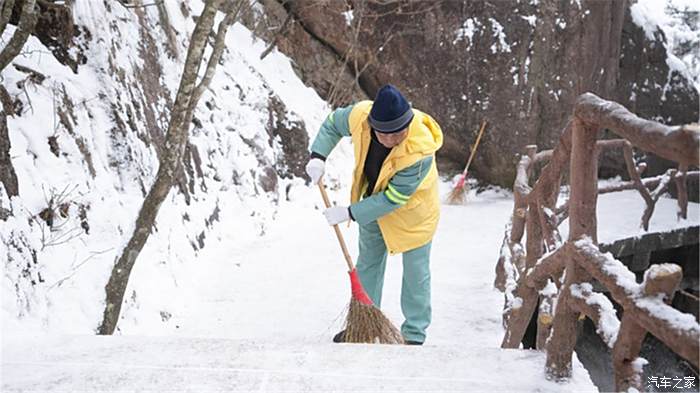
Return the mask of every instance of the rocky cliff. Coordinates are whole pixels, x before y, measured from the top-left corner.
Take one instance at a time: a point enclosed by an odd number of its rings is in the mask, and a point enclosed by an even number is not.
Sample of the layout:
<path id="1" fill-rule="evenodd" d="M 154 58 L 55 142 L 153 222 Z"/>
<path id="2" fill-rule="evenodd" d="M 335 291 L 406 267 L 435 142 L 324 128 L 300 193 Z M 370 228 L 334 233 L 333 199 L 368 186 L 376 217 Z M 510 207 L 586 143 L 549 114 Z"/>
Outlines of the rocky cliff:
<path id="1" fill-rule="evenodd" d="M 478 177 L 487 182 L 510 187 L 518 156 L 525 144 L 538 144 L 541 149 L 553 147 L 578 95 L 588 91 L 605 98 L 618 101 L 640 116 L 672 124 L 698 121 L 698 94 L 682 64 L 669 53 L 665 34 L 653 25 L 641 26 L 639 14 L 633 19 L 634 2 L 622 0 L 608 1 L 561 0 L 389 2 L 373 1 L 265 0 L 263 14 L 255 21 L 267 27 L 269 39 L 287 17 L 292 20 L 277 39 L 280 49 L 294 59 L 300 76 L 334 105 L 343 105 L 355 100 L 373 96 L 382 84 L 391 83 L 403 88 L 414 106 L 435 115 L 446 135 L 446 143 L 439 156 L 443 169 L 454 170 L 463 166 L 482 118 L 490 123 L 473 166 Z M 601 176 L 620 174 L 620 158 L 606 155 L 601 164 Z M 668 164 L 651 157 L 650 173 L 661 171 Z M 697 50 L 698 40 L 689 42 Z"/>

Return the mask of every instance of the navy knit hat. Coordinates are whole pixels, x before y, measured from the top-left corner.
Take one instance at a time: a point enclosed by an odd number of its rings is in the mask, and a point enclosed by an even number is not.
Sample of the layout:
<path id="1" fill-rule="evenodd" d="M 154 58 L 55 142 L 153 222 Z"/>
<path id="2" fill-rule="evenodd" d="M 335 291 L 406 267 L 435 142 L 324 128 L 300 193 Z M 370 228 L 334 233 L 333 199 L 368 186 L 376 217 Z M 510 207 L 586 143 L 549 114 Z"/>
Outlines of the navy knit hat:
<path id="1" fill-rule="evenodd" d="M 369 122 L 374 130 L 383 133 L 393 133 L 403 130 L 411 121 L 414 115 L 410 105 L 397 88 L 391 85 L 385 85 L 378 91 L 369 115 Z"/>

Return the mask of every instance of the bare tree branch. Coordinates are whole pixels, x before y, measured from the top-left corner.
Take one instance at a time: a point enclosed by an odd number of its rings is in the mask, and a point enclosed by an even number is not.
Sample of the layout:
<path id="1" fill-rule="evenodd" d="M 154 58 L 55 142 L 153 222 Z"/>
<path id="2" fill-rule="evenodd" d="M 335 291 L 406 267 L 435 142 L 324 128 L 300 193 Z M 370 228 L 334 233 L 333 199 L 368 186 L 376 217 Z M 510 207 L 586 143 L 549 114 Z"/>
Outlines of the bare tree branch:
<path id="1" fill-rule="evenodd" d="M 293 16 L 291 12 L 289 12 L 286 18 L 275 34 L 271 42 L 268 47 L 264 50 L 260 56 L 260 60 L 263 60 L 274 48 L 276 46 L 280 36 L 286 33 L 289 27 L 289 23 L 293 20 Z"/>

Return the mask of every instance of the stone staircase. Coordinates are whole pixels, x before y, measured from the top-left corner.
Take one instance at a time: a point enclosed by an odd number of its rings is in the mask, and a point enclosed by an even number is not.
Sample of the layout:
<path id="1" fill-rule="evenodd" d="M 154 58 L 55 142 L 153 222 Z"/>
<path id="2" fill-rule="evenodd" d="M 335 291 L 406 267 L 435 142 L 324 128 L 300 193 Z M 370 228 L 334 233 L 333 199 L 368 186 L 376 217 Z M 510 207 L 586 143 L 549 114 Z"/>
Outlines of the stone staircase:
<path id="1" fill-rule="evenodd" d="M 39 391 L 263 391 L 476 391 L 597 391 L 583 366 L 576 360 L 573 380 L 563 384 L 544 380 L 544 352 L 494 348 L 370 345 L 356 344 L 260 342 L 240 340 L 200 338 L 127 336 L 63 336 L 37 339 L 30 337 L 3 337 L 2 354 L 2 392 Z"/>

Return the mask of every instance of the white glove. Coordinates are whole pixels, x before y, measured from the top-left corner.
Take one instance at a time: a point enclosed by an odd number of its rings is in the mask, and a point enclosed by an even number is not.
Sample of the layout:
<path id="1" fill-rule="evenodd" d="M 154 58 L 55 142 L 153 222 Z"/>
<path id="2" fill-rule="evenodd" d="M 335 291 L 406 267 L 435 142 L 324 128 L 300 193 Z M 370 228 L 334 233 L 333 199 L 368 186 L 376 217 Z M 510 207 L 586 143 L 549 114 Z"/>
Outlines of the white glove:
<path id="1" fill-rule="evenodd" d="M 347 206 L 334 206 L 326 209 L 323 213 L 327 220 L 330 226 L 335 225 L 350 220 L 350 215 L 349 210 Z"/>
<path id="2" fill-rule="evenodd" d="M 309 176 L 313 185 L 318 184 L 319 180 L 323 176 L 325 168 L 325 162 L 318 158 L 312 158 L 307 164 L 305 168 L 306 172 Z"/>

